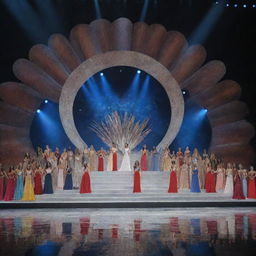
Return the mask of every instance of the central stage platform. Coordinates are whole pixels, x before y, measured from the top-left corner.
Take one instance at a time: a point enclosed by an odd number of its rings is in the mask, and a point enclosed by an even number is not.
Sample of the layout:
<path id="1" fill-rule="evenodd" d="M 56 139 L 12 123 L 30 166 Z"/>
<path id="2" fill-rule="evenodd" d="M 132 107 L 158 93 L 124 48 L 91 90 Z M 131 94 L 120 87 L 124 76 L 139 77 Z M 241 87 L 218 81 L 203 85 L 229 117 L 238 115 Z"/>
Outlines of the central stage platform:
<path id="1" fill-rule="evenodd" d="M 228 195 L 221 193 L 206 193 L 203 191 L 200 193 L 192 193 L 188 191 L 184 191 L 174 194 L 167 193 L 169 182 L 169 172 L 142 172 L 141 181 L 142 193 L 133 194 L 133 173 L 129 172 L 94 172 L 90 173 L 91 179 L 92 194 L 80 194 L 78 190 L 56 190 L 54 194 L 46 194 L 38 196 L 37 197 L 36 201 L 19 201 L 1 202 L 0 208 L 85 208 L 125 208 L 180 207 L 242 207 L 256 207 L 256 200 L 251 199 L 241 200 L 234 200 Z"/>

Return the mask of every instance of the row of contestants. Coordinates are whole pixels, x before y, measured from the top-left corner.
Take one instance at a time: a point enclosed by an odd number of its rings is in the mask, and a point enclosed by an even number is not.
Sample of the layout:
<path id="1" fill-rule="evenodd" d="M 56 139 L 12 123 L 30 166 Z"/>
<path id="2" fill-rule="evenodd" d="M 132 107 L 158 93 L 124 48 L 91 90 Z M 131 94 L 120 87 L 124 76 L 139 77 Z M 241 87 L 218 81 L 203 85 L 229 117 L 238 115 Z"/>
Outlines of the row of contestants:
<path id="1" fill-rule="evenodd" d="M 29 165 L 28 168 L 25 172 L 20 168 L 14 170 L 12 167 L 7 174 L 2 170 L 0 172 L 0 200 L 35 200 L 35 194 L 54 194 L 54 189 L 52 175 L 52 169 L 50 163 L 48 163 L 45 170 L 39 168 L 33 171 Z M 227 170 L 223 169 L 220 163 L 216 171 L 210 168 L 205 177 L 204 188 L 206 193 L 210 193 L 223 192 L 232 195 L 232 199 L 242 199 L 249 198 L 256 199 L 256 171 L 253 170 L 253 166 L 248 172 L 241 168 L 237 171 L 236 167 L 229 164 Z M 198 167 L 197 164 L 193 164 L 191 175 L 191 180 L 187 171 L 181 174 L 187 179 L 179 188 L 178 183 L 177 166 L 173 160 L 170 172 L 169 188 L 168 193 L 177 193 L 183 190 L 197 193 L 201 192 Z M 58 177 L 58 184 L 57 188 L 67 190 L 74 190 L 72 174 L 72 168 L 68 168 L 65 172 L 65 178 L 62 172 Z M 83 167 L 83 174 L 79 183 L 80 193 L 91 193 L 91 185 L 89 171 L 90 173 L 89 166 L 86 162 Z M 141 170 L 139 161 L 136 161 L 134 165 L 134 176 L 133 193 L 141 193 Z M 4 184 L 4 183 L 6 183 L 6 190 Z"/>

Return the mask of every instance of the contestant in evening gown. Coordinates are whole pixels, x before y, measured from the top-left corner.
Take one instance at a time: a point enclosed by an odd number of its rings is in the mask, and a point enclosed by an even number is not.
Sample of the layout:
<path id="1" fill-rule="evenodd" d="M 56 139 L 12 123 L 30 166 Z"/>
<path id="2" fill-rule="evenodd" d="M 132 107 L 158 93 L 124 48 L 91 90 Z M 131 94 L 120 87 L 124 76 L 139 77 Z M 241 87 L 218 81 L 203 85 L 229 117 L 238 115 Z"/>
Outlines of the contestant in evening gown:
<path id="1" fill-rule="evenodd" d="M 74 161 L 73 178 L 72 176 L 73 182 L 73 186 L 76 190 L 77 189 L 80 187 L 80 184 L 82 176 L 83 165 L 82 164 L 82 154 L 79 149 L 76 149 L 75 154 Z"/>
<path id="2" fill-rule="evenodd" d="M 172 163 L 171 172 L 170 170 L 169 186 L 168 193 L 177 193 L 178 191 L 178 186 L 176 170 L 177 168 L 174 161 Z"/>
<path id="3" fill-rule="evenodd" d="M 124 154 L 121 165 L 119 171 L 133 171 L 131 170 L 130 159 L 130 150 L 128 144 L 125 144 L 124 153 Z"/>
<path id="4" fill-rule="evenodd" d="M 72 168 L 69 168 L 67 171 L 65 181 L 64 188 L 62 189 L 67 190 L 72 190 L 73 188 L 72 173 Z"/>
<path id="5" fill-rule="evenodd" d="M 208 171 L 206 175 L 206 185 L 205 190 L 206 188 L 206 193 L 216 193 L 216 184 L 215 171 L 212 169 Z"/>
<path id="6" fill-rule="evenodd" d="M 228 163 L 226 173 L 226 182 L 225 186 L 224 191 L 225 194 L 229 194 L 232 195 L 233 193 L 234 186 L 233 183 L 233 171 L 232 167 L 230 163 Z"/>
<path id="7" fill-rule="evenodd" d="M 231 198 L 236 199 L 245 199 L 243 192 L 242 181 L 240 176 L 237 170 L 235 170 L 234 173 L 235 173 L 234 178 L 234 184 L 233 197 Z"/>
<path id="8" fill-rule="evenodd" d="M 198 170 L 196 166 L 195 165 L 192 171 L 191 185 L 190 192 L 194 192 L 197 193 L 201 192 L 199 182 L 198 174 Z"/>
<path id="9" fill-rule="evenodd" d="M 85 162 L 84 167 L 84 171 L 81 182 L 80 188 L 80 192 L 81 194 L 84 193 L 91 193 L 91 185 L 89 172 L 89 168 L 87 164 Z"/>
<path id="10" fill-rule="evenodd" d="M 89 165 L 90 171 L 96 171 L 97 169 L 97 154 L 93 146 L 91 145 L 89 152 Z"/>
<path id="11" fill-rule="evenodd" d="M 45 171 L 46 172 L 44 184 L 44 189 L 43 193 L 46 194 L 53 194 L 52 176 L 52 174 L 51 176 L 52 171 L 51 167 L 48 165 Z"/>
<path id="12" fill-rule="evenodd" d="M 116 171 L 118 170 L 117 165 L 117 149 L 115 143 L 112 143 L 112 146 L 109 151 L 107 166 L 107 171 Z"/>
<path id="13" fill-rule="evenodd" d="M 30 169 L 26 170 L 25 175 L 25 182 L 23 195 L 22 200 L 28 201 L 32 201 L 36 199 L 35 197 L 33 184 L 32 182 L 33 180 L 32 175 L 32 171 L 33 170 Z"/>
<path id="14" fill-rule="evenodd" d="M 247 171 L 246 169 L 243 169 L 242 176 L 243 191 L 245 197 L 247 197 L 248 185 L 248 183 L 247 176 L 248 178 Z"/>
<path id="15" fill-rule="evenodd" d="M 170 151 L 168 147 L 166 147 L 163 152 L 163 155 L 161 159 L 161 170 L 164 171 L 169 171 L 171 168 L 171 162 Z"/>
<path id="16" fill-rule="evenodd" d="M 133 193 L 140 193 L 141 191 L 141 173 L 139 161 L 136 161 L 134 165 L 134 180 Z"/>
<path id="17" fill-rule="evenodd" d="M 35 195 L 41 195 L 43 193 L 42 180 L 42 171 L 39 167 L 35 170 L 34 181 L 34 191 Z"/>
<path id="18" fill-rule="evenodd" d="M 141 159 L 140 161 L 141 171 L 147 171 L 148 169 L 148 151 L 146 145 L 144 145 L 141 152 Z"/>
<path id="19" fill-rule="evenodd" d="M 222 166 L 223 165 L 218 165 L 217 170 L 216 186 L 216 191 L 219 192 L 224 190 L 224 170 Z"/>
<path id="20" fill-rule="evenodd" d="M 101 146 L 101 149 L 97 152 L 98 158 L 98 171 L 104 171 L 104 160 L 105 152 Z"/>
<path id="21" fill-rule="evenodd" d="M 13 200 L 15 189 L 15 172 L 13 168 L 14 167 L 10 167 L 9 171 L 7 175 L 7 183 L 4 199 L 4 201 L 9 201 Z"/>
<path id="22" fill-rule="evenodd" d="M 251 199 L 256 199 L 256 172 L 253 168 L 253 166 L 251 166 L 249 171 L 248 174 L 248 193 L 247 197 Z"/>
<path id="23" fill-rule="evenodd" d="M 16 186 L 14 196 L 14 200 L 21 200 L 23 196 L 23 189 L 24 191 L 23 181 L 24 181 L 22 168 L 18 168 L 17 170 L 16 168 Z"/>
<path id="24" fill-rule="evenodd" d="M 155 146 L 154 146 L 151 152 L 151 159 L 150 170 L 153 171 L 159 171 L 159 153 L 156 148 Z"/>
<path id="25" fill-rule="evenodd" d="M 189 182 L 190 178 L 189 180 L 190 166 L 186 164 L 188 163 L 184 163 L 181 168 L 180 175 L 180 180 L 179 185 L 180 183 L 180 189 L 187 189 L 187 191 L 190 187 Z"/>
<path id="26" fill-rule="evenodd" d="M 4 198 L 4 185 L 5 173 L 3 169 L 1 167 L 0 169 L 0 200 L 3 200 Z"/>
<path id="27" fill-rule="evenodd" d="M 59 189 L 63 189 L 64 185 L 64 170 L 66 170 L 67 166 L 67 162 L 64 158 L 63 154 L 62 154 L 59 160 L 58 169 L 57 185 L 58 190 Z"/>

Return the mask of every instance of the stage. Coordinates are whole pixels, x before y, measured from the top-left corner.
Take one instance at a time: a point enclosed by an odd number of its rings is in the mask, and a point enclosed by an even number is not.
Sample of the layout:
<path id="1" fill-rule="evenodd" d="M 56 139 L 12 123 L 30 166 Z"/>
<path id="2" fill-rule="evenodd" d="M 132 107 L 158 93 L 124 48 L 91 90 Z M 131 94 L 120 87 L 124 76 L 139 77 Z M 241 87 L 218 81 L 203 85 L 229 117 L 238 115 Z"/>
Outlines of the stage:
<path id="1" fill-rule="evenodd" d="M 144 208 L 167 207 L 173 208 L 180 207 L 256 207 L 256 200 L 252 199 L 240 200 L 233 200 L 232 196 L 221 193 L 205 193 L 203 189 L 201 193 L 192 193 L 188 191 L 180 191 L 177 193 L 167 193 L 169 184 L 169 172 L 151 172 L 153 171 L 142 172 L 141 177 L 141 181 L 142 193 L 133 193 L 133 172 L 91 172 L 92 194 L 80 194 L 78 189 L 74 190 L 55 190 L 54 194 L 48 194 L 38 195 L 35 201 L 19 201 L 1 202 L 0 208 L 86 208 Z"/>

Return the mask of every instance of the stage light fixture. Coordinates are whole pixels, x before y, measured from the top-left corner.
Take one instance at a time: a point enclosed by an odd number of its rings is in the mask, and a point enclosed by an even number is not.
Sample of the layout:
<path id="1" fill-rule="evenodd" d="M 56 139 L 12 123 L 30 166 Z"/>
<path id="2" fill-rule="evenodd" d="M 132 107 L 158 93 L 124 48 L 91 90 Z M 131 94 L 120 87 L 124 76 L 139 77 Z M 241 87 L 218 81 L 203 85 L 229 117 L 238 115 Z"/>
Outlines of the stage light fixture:
<path id="1" fill-rule="evenodd" d="M 100 75 L 101 76 L 105 75 L 101 72 Z"/>
<path id="2" fill-rule="evenodd" d="M 229 7 L 229 4 L 227 2 L 226 7 Z"/>
<path id="3" fill-rule="evenodd" d="M 248 6 L 245 4 L 242 6 L 245 8 Z"/>
<path id="4" fill-rule="evenodd" d="M 137 73 L 140 74 L 141 72 L 141 70 L 137 70 Z"/>
<path id="5" fill-rule="evenodd" d="M 182 91 L 183 95 L 187 94 L 186 93 L 186 91 Z"/>
<path id="6" fill-rule="evenodd" d="M 217 1 L 214 3 L 219 4 L 219 2 Z"/>
<path id="7" fill-rule="evenodd" d="M 47 105 L 48 101 L 47 99 L 43 101 L 45 102 L 43 103 L 46 103 Z"/>
<path id="8" fill-rule="evenodd" d="M 253 4 L 252 7 L 255 8 L 256 8 L 256 4 Z"/>
<path id="9" fill-rule="evenodd" d="M 37 113 L 40 113 L 42 111 L 39 109 L 37 109 Z"/>
<path id="10" fill-rule="evenodd" d="M 234 7 L 237 8 L 239 6 L 236 4 L 234 4 Z"/>

